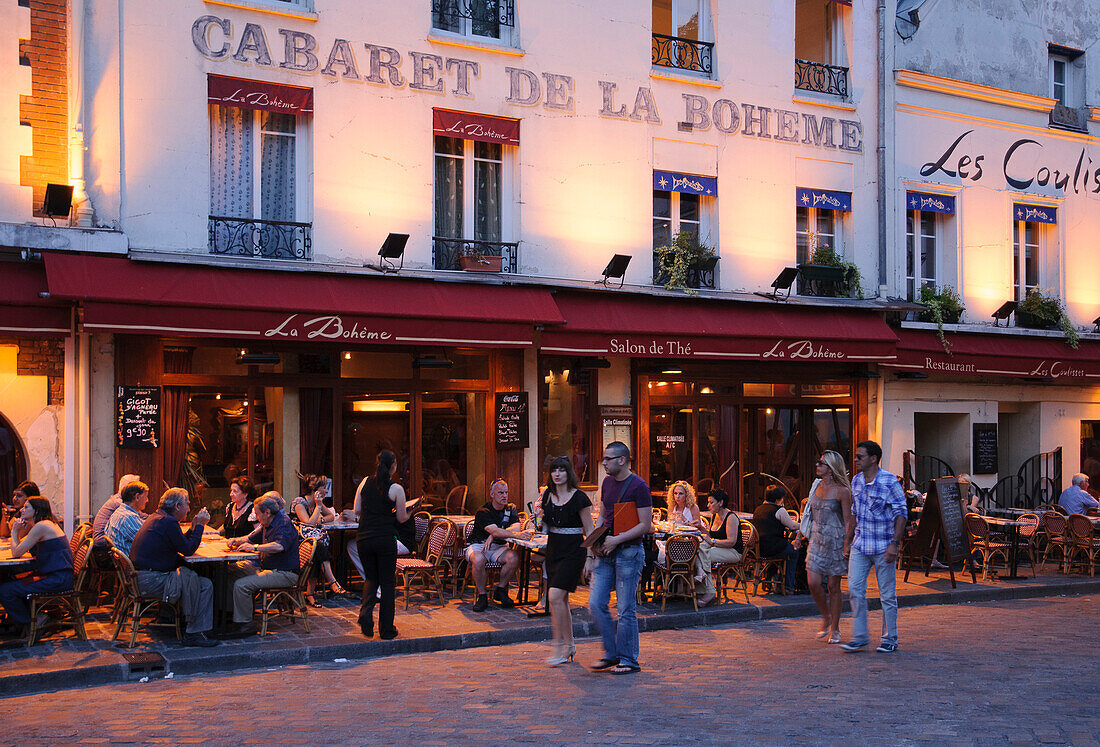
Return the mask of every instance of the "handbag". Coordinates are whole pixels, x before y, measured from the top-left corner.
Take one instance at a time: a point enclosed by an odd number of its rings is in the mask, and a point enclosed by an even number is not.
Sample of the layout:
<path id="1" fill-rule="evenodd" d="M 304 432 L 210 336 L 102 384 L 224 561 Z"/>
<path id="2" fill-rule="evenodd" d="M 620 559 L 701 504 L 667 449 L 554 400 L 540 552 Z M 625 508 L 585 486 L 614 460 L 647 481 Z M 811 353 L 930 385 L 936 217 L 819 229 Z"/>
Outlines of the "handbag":
<path id="1" fill-rule="evenodd" d="M 811 488 L 804 512 L 801 518 L 799 533 L 806 538 L 810 537 L 812 530 L 812 524 L 813 520 L 811 508 L 812 504 L 812 499 L 816 492 L 817 487 L 821 483 L 821 479 L 819 478 L 814 481 Z"/>

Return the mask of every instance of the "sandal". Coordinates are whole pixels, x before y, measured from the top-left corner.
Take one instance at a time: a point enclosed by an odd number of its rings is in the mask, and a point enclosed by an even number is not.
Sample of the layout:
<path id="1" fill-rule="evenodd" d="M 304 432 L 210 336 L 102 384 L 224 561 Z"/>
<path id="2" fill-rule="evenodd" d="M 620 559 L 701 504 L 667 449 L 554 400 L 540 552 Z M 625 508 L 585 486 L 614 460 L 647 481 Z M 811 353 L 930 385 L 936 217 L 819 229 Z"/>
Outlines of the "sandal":
<path id="1" fill-rule="evenodd" d="M 320 608 L 324 605 L 317 601 L 313 594 L 305 594 L 304 598 L 306 602 L 310 607 Z"/>
<path id="2" fill-rule="evenodd" d="M 610 669 L 619 665 L 619 660 L 603 658 L 588 668 L 592 671 L 601 671 Z"/>
<path id="3" fill-rule="evenodd" d="M 636 673 L 641 671 L 640 666 L 633 665 L 617 664 L 617 665 L 609 669 L 609 673 L 616 675 L 622 675 Z"/>
<path id="4" fill-rule="evenodd" d="M 328 586 L 331 593 L 337 596 L 345 597 L 350 596 L 348 592 L 337 582 L 333 582 Z"/>

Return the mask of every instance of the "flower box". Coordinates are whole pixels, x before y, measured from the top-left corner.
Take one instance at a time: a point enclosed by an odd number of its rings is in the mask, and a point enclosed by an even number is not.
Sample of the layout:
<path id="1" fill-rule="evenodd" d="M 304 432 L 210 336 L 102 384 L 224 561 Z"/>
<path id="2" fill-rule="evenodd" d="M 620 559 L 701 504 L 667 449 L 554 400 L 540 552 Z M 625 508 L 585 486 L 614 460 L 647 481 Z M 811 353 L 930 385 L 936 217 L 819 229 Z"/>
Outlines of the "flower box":
<path id="1" fill-rule="evenodd" d="M 1060 325 L 1060 320 L 1054 320 L 1025 311 L 1018 309 L 1015 312 L 1015 326 L 1023 328 L 1044 330 L 1057 329 Z"/>
<path id="2" fill-rule="evenodd" d="M 460 268 L 465 271 L 472 272 L 491 272 L 498 273 L 502 271 L 502 262 L 503 258 L 500 256 L 493 256 L 479 255 L 477 256 L 460 256 L 459 259 Z"/>

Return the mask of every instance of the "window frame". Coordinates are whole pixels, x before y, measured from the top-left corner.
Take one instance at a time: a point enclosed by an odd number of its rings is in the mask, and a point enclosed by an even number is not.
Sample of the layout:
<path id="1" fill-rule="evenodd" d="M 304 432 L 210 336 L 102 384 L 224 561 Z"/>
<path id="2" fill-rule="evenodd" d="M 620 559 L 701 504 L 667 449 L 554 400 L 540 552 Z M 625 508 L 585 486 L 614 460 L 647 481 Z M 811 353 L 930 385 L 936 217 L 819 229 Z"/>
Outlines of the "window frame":
<path id="1" fill-rule="evenodd" d="M 518 37 L 517 30 L 515 0 L 496 0 L 498 9 L 501 4 L 511 3 L 513 25 L 509 26 L 499 22 L 499 9 L 497 26 L 498 36 L 489 36 L 473 33 L 473 20 L 471 11 L 471 17 L 457 16 L 458 30 L 443 28 L 436 25 L 436 12 L 429 4 L 430 26 L 431 33 L 448 35 L 467 40 L 510 46 L 514 46 Z M 454 0 L 456 5 L 464 1 L 468 4 L 480 2 L 484 0 Z"/>
<path id="2" fill-rule="evenodd" d="M 682 224 L 696 224 L 698 232 L 695 237 L 702 242 L 709 243 L 710 227 L 709 214 L 712 208 L 708 201 L 717 199 L 716 196 L 709 196 L 692 194 L 691 196 L 698 198 L 698 221 L 685 220 L 682 215 L 681 197 L 682 193 L 677 191 L 653 190 L 653 193 L 663 192 L 669 195 L 669 206 L 670 216 L 656 216 L 655 203 L 652 210 L 654 223 L 658 220 L 668 220 L 670 226 L 669 239 L 671 243 L 682 228 Z M 653 247 L 654 252 L 659 247 L 654 236 Z"/>
<path id="3" fill-rule="evenodd" d="M 798 241 L 800 234 L 805 233 L 807 250 L 809 250 L 810 240 L 809 234 L 816 232 L 810 230 L 809 226 L 817 227 L 817 216 L 819 212 L 827 211 L 834 214 L 833 234 L 831 234 L 833 241 L 829 246 L 837 256 L 846 259 L 845 252 L 845 231 L 846 227 L 844 216 L 849 211 L 837 210 L 800 205 L 796 205 L 795 226 L 795 255 L 796 264 L 806 264 L 811 262 L 812 256 L 812 251 L 808 251 L 804 263 L 798 256 L 799 248 Z M 807 232 L 801 232 L 798 227 L 798 213 L 801 209 L 807 211 Z"/>
<path id="4" fill-rule="evenodd" d="M 905 287 L 907 300 L 919 301 L 921 288 L 927 285 L 935 289 L 944 285 L 944 221 L 941 213 L 916 209 L 906 209 L 906 224 Z M 933 243 L 933 277 L 929 278 L 923 276 L 921 269 L 924 263 L 919 260 L 918 252 L 923 253 L 923 240 L 920 246 L 916 245 L 917 238 L 922 239 L 930 237 Z M 923 216 L 930 216 L 933 223 L 932 234 L 924 234 L 922 220 Z M 909 220 L 912 214 L 914 230 L 909 231 Z M 909 270 L 910 259 L 914 270 L 912 274 Z"/>
<path id="5" fill-rule="evenodd" d="M 1031 289 L 1041 289 L 1050 285 L 1048 271 L 1046 267 L 1048 239 L 1048 224 L 1034 221 L 1024 221 L 1013 218 L 1013 236 L 1012 251 L 1013 279 L 1013 296 L 1017 302 L 1022 302 Z M 1029 222 L 1036 227 L 1037 237 L 1037 242 L 1031 245 L 1035 247 L 1036 282 L 1033 286 L 1026 283 L 1026 250 L 1021 252 L 1022 248 L 1026 249 L 1026 226 Z M 1024 238 L 1025 244 L 1020 243 L 1021 234 Z"/>
<path id="6" fill-rule="evenodd" d="M 463 195 L 462 200 L 463 216 L 462 235 L 457 237 L 442 237 L 466 240 L 476 240 L 477 206 L 476 166 L 479 161 L 484 162 L 489 161 L 476 155 L 477 141 L 471 139 L 445 138 L 461 142 L 463 147 L 462 162 Z M 500 238 L 491 241 L 502 243 L 514 242 L 514 222 L 516 195 L 514 181 L 516 152 L 519 147 L 501 143 L 500 168 Z M 437 147 L 437 140 L 445 136 L 433 136 L 433 173 L 432 200 L 433 235 L 439 236 L 436 209 L 439 184 L 435 177 L 437 158 L 456 158 L 448 154 L 440 154 Z"/>
<path id="7" fill-rule="evenodd" d="M 602 452 L 599 395 L 600 372 L 598 368 L 588 369 L 589 381 L 588 406 L 587 410 L 588 426 L 587 439 L 591 480 L 581 482 L 582 487 L 595 488 L 599 483 L 599 462 L 593 458 Z M 549 384 L 547 380 L 552 369 L 567 364 L 575 365 L 578 361 L 567 356 L 540 355 L 538 360 L 539 392 L 538 411 L 540 425 L 549 421 L 542 407 L 549 399 Z M 544 460 L 546 456 L 561 456 L 549 454 L 546 440 L 547 432 L 540 426 L 538 438 L 538 452 Z M 545 475 L 545 471 L 540 464 L 538 478 L 540 485 Z M 575 456 L 571 449 L 570 456 Z"/>
<path id="8" fill-rule="evenodd" d="M 709 0 L 668 0 L 670 25 L 667 35 L 702 42 L 714 44 L 714 31 L 711 17 Z M 675 25 L 679 6 L 685 3 L 695 4 L 698 8 L 698 27 L 696 39 L 680 36 Z M 651 32 L 659 34 L 666 33 L 656 29 L 655 18 L 657 0 L 652 0 L 651 5 Z"/>

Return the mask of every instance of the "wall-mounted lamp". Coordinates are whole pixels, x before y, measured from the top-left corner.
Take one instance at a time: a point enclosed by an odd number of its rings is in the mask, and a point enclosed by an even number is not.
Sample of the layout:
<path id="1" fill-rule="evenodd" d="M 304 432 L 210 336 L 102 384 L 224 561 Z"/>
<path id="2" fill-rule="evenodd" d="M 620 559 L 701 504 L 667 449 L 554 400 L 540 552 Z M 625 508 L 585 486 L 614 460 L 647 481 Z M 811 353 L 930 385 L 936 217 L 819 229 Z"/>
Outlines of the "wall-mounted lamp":
<path id="1" fill-rule="evenodd" d="M 1005 301 L 991 316 L 995 319 L 995 326 L 1000 326 L 999 323 L 1001 320 L 1005 320 L 1005 326 L 1008 327 L 1008 319 L 1011 314 L 1015 312 L 1017 305 L 1017 301 Z"/>
<path id="2" fill-rule="evenodd" d="M 867 379 L 871 380 L 875 379 L 879 379 L 882 377 L 878 372 L 869 370 L 860 370 L 855 373 L 855 377 L 861 379 Z"/>
<path id="3" fill-rule="evenodd" d="M 452 360 L 444 358 L 440 358 L 433 355 L 417 355 L 412 362 L 412 367 L 416 369 L 431 368 L 451 368 L 455 364 Z"/>
<path id="4" fill-rule="evenodd" d="M 796 267 L 785 267 L 772 283 L 772 292 L 768 293 L 757 292 L 754 294 L 777 301 L 789 299 L 791 288 L 800 270 Z M 781 296 L 780 293 L 783 291 L 787 292 Z"/>
<path id="5" fill-rule="evenodd" d="M 605 358 L 581 358 L 574 361 L 573 368 L 578 370 L 607 369 L 611 367 L 611 362 Z"/>
<path id="6" fill-rule="evenodd" d="M 51 219 L 69 216 L 72 206 L 72 198 L 74 189 L 72 185 L 68 185 L 49 183 L 46 188 L 42 209 L 43 215 Z"/>
<path id="7" fill-rule="evenodd" d="M 917 371 L 905 371 L 896 373 L 897 379 L 922 380 L 928 378 L 927 374 Z"/>
<path id="8" fill-rule="evenodd" d="M 390 272 L 397 273 L 403 268 L 403 255 L 410 234 L 389 233 L 378 253 L 379 259 L 378 265 L 374 265 L 364 262 L 364 266 L 377 270 L 385 274 Z M 395 265 L 393 260 L 400 259 L 400 265 Z"/>
<path id="9" fill-rule="evenodd" d="M 620 283 L 617 287 L 621 288 L 625 281 L 625 273 L 631 259 L 630 255 L 614 254 L 611 260 L 602 272 L 603 278 L 595 283 L 602 284 L 608 288 L 608 280 L 614 278 L 620 279 Z"/>
<path id="10" fill-rule="evenodd" d="M 1093 320 L 1094 327 L 1093 332 L 1100 332 L 1100 317 L 1097 317 L 1097 318 Z"/>
<path id="11" fill-rule="evenodd" d="M 237 365 L 276 365 L 281 363 L 281 357 L 275 353 L 270 353 L 254 352 L 247 350 L 242 350 L 239 354 L 236 361 Z"/>

